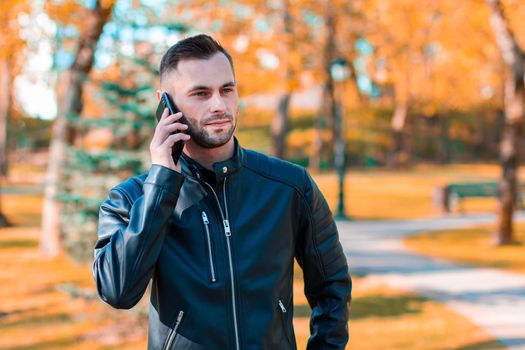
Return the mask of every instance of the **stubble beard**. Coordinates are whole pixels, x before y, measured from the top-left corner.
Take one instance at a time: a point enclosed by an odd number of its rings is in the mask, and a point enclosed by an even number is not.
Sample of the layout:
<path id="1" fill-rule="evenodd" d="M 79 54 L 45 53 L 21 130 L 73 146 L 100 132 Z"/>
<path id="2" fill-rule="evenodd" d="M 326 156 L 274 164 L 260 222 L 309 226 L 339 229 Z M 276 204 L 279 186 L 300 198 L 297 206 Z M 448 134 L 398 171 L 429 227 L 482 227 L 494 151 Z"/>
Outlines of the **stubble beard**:
<path id="1" fill-rule="evenodd" d="M 186 117 L 186 121 L 188 125 L 187 133 L 191 136 L 191 140 L 201 147 L 209 149 L 219 147 L 227 143 L 231 138 L 235 130 L 237 121 L 232 114 L 226 113 L 225 115 L 217 117 L 212 117 L 206 118 L 203 122 L 203 124 L 209 123 L 211 121 L 221 119 L 226 119 L 230 120 L 229 129 L 221 132 L 212 134 L 204 127 L 200 127 L 198 121 L 196 121 L 191 118 Z"/>

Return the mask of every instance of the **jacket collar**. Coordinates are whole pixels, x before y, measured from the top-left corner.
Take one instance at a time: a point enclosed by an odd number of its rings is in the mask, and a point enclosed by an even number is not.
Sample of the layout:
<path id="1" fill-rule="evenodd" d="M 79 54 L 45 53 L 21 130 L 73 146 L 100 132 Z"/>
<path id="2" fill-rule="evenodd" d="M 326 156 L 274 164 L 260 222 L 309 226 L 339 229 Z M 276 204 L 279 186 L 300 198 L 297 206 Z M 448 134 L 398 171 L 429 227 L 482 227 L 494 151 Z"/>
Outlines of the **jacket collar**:
<path id="1" fill-rule="evenodd" d="M 234 152 L 231 158 L 224 161 L 215 163 L 213 165 L 213 172 L 215 175 L 216 182 L 221 182 L 230 175 L 239 171 L 242 165 L 243 154 L 243 150 L 240 146 L 236 137 L 234 137 Z M 205 168 L 196 161 L 185 154 L 183 152 L 180 159 L 181 161 L 181 166 L 183 174 L 195 177 L 201 181 L 203 178 L 202 173 Z"/>

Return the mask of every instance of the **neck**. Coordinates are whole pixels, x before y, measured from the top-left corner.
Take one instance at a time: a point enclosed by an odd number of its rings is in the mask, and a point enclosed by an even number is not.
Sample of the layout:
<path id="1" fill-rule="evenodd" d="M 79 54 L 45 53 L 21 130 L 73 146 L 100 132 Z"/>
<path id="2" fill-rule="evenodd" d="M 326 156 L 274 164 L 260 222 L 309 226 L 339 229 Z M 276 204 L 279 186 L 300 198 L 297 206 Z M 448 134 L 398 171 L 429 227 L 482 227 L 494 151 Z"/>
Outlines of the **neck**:
<path id="1" fill-rule="evenodd" d="M 184 149 L 184 153 L 191 158 L 196 161 L 200 164 L 205 168 L 213 171 L 213 164 L 219 162 L 224 161 L 232 157 L 234 152 L 234 139 L 232 136 L 229 141 L 225 144 L 221 146 L 213 148 L 204 148 L 194 143 L 191 139 L 185 143 Z"/>

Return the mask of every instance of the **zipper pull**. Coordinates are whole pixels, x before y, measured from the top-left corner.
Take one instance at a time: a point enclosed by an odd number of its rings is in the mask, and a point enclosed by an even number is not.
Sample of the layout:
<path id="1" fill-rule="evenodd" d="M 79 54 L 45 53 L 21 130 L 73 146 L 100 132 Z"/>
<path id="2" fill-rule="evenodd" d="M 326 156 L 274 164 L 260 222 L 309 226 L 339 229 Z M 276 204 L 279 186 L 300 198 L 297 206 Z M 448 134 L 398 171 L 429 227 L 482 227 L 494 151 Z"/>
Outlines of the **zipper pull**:
<path id="1" fill-rule="evenodd" d="M 181 321 L 184 314 L 184 311 L 181 310 L 178 315 L 176 323 L 177 326 Z"/>
<path id="2" fill-rule="evenodd" d="M 208 217 L 207 216 L 205 212 L 203 210 L 202 212 L 202 219 L 204 223 L 204 224 L 208 225 L 209 223 Z"/>
<path id="3" fill-rule="evenodd" d="M 278 300 L 279 307 L 280 307 L 282 312 L 284 313 L 288 312 L 287 311 L 284 305 L 281 300 Z"/>
<path id="4" fill-rule="evenodd" d="M 184 314 L 184 311 L 181 310 L 178 315 L 175 325 L 173 329 L 173 333 L 176 333 L 181 322 Z"/>
<path id="5" fill-rule="evenodd" d="M 229 220 L 225 219 L 227 220 L 223 220 L 223 224 L 225 232 L 225 235 L 229 237 L 230 235 L 231 237 L 231 231 L 230 227 Z"/>

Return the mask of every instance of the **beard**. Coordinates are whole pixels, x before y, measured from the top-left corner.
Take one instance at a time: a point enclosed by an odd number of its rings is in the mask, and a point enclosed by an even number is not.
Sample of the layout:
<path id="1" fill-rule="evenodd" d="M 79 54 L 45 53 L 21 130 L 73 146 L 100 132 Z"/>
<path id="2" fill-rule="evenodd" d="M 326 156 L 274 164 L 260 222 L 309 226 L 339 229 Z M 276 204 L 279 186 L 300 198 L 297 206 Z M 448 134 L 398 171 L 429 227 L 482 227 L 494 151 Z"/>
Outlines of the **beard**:
<path id="1" fill-rule="evenodd" d="M 227 129 L 223 129 L 222 131 L 217 133 L 215 132 L 211 133 L 208 129 L 200 126 L 198 121 L 189 117 L 185 117 L 188 128 L 186 132 L 191 136 L 191 140 L 201 147 L 209 149 L 219 147 L 227 143 L 231 138 L 236 127 L 236 120 L 231 113 L 225 113 L 224 115 L 207 117 L 202 122 L 203 125 L 210 122 L 221 119 L 228 119 L 230 123 Z"/>

